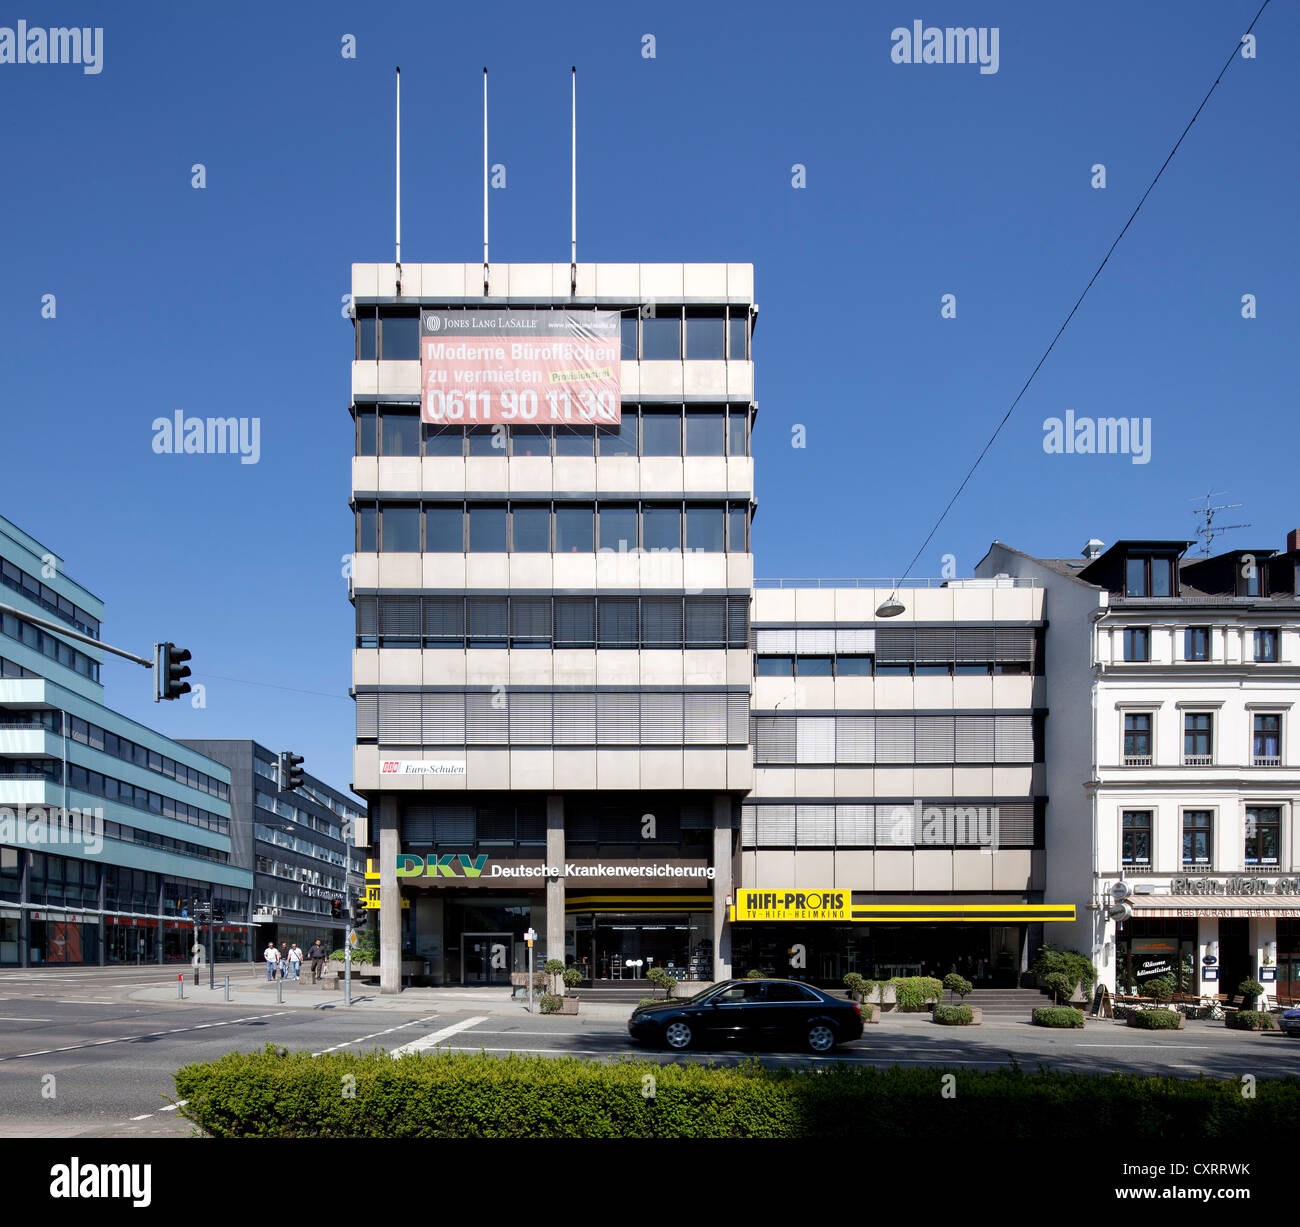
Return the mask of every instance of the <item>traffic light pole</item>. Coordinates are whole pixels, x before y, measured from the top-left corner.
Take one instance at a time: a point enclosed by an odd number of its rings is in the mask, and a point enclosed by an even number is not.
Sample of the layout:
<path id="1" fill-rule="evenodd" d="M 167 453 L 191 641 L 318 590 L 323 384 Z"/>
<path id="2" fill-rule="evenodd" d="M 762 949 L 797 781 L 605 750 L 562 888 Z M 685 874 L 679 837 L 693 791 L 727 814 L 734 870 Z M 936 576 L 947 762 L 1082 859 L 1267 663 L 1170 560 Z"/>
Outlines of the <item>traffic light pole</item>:
<path id="1" fill-rule="evenodd" d="M 209 985 L 210 991 L 215 991 L 215 903 L 209 908 L 209 923 L 208 927 L 209 945 L 209 966 L 210 980 Z"/>
<path id="2" fill-rule="evenodd" d="M 93 637 L 71 629 L 65 625 L 51 621 L 4 603 L 0 603 L 0 612 L 11 614 L 20 619 L 54 632 L 63 637 L 72 639 L 120 656 L 148 668 L 154 668 L 154 661 L 112 646 Z"/>
<path id="3" fill-rule="evenodd" d="M 351 960 L 351 944 L 353 933 L 353 929 L 350 916 L 351 901 L 349 896 L 349 917 L 345 931 L 344 954 L 345 969 L 344 976 L 344 1006 L 350 1006 L 351 1002 L 350 980 Z"/>

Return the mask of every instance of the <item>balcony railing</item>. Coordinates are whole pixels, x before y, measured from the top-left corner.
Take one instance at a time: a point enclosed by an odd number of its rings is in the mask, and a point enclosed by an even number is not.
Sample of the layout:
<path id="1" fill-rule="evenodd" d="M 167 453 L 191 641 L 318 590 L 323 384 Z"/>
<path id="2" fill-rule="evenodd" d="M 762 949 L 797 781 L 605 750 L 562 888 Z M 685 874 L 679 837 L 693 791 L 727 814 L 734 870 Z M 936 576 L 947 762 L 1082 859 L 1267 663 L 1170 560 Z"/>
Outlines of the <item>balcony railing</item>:
<path id="1" fill-rule="evenodd" d="M 1124 757 L 1124 765 L 1134 767 L 1149 767 L 1153 765 L 1153 759 L 1151 755 L 1130 755 L 1126 754 Z"/>
<path id="2" fill-rule="evenodd" d="M 1191 767 L 1203 767 L 1213 765 L 1213 755 L 1184 755 L 1183 761 L 1183 765 Z"/>
<path id="3" fill-rule="evenodd" d="M 1282 765 L 1282 761 L 1280 756 L 1273 756 L 1255 755 L 1253 759 L 1253 765 L 1259 767 L 1278 767 Z"/>
<path id="4" fill-rule="evenodd" d="M 857 588 L 883 590 L 956 588 L 975 589 L 1035 588 L 1040 586 L 1037 579 L 1020 577 L 999 577 L 986 579 L 909 578 L 904 580 L 885 578 L 758 578 L 753 581 L 755 588 Z"/>

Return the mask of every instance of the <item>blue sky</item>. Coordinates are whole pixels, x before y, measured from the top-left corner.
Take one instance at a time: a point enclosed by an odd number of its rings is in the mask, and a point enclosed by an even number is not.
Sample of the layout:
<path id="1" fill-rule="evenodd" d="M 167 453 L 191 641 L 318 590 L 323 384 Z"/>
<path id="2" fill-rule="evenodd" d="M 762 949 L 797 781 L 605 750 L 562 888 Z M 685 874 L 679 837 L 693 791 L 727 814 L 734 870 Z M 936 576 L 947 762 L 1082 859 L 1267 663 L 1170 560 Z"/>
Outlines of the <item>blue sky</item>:
<path id="1" fill-rule="evenodd" d="M 389 260 L 392 249 L 392 67 L 403 66 L 403 250 L 406 262 L 478 260 L 481 249 L 481 66 L 491 67 L 491 160 L 507 166 L 507 187 L 492 196 L 493 261 L 568 260 L 568 66 L 579 65 L 579 258 L 584 261 L 742 261 L 757 268 L 756 573 L 761 576 L 892 576 L 907 565 L 1259 7 L 1258 0 L 1164 0 L 1143 4 L 948 3 L 794 6 L 750 5 L 381 6 L 208 6 L 33 4 L 0 16 L 0 25 L 103 26 L 103 70 L 0 63 L 0 102 L 7 124 L 0 380 L 6 481 L 0 511 L 65 557 L 69 574 L 107 601 L 105 639 L 145 654 L 164 637 L 192 649 L 208 706 L 153 705 L 147 672 L 116 661 L 103 670 L 110 704 L 176 737 L 248 737 L 305 754 L 307 769 L 342 787 L 351 779 L 350 612 L 340 558 L 350 549 L 348 388 L 352 330 L 339 314 L 351 262 Z M 994 537 L 1038 554 L 1075 554 L 1088 537 L 1194 537 L 1193 499 L 1210 488 L 1245 506 L 1225 519 L 1254 524 L 1219 544 L 1275 548 L 1300 521 L 1296 498 L 1297 114 L 1300 13 L 1274 0 L 1256 27 L 1257 58 L 1236 60 L 1082 308 L 915 572 L 937 576 L 945 553 L 968 575 Z M 261 418 L 261 460 L 154 454 L 152 421 L 176 412 Z M 1065 414 L 1150 418 L 1151 458 L 1045 454 L 1044 419 Z M 891 62 L 892 29 L 925 25 L 998 27 L 999 68 Z M 940 318 L 941 295 L 956 294 L 957 318 Z M 1242 319 L 1241 295 L 1255 294 L 1257 319 Z M 192 164 L 206 166 L 207 187 L 191 188 Z M 1106 165 L 1106 189 L 1091 187 L 1093 164 Z M 356 59 L 341 56 L 343 35 L 356 35 Z M 791 187 L 794 164 L 806 166 L 806 188 Z"/>

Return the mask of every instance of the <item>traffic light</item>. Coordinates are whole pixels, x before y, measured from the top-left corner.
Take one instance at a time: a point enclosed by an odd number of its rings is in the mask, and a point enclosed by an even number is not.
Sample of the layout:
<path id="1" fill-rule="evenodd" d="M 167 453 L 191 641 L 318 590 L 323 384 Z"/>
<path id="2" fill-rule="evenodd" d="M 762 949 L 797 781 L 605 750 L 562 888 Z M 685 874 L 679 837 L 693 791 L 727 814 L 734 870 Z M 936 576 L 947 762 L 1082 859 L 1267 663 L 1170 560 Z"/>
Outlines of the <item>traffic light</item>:
<path id="1" fill-rule="evenodd" d="M 193 658 L 188 650 L 176 648 L 174 644 L 168 642 L 155 645 L 154 679 L 155 683 L 155 703 L 161 699 L 173 700 L 191 691 L 191 686 L 183 680 L 191 675 L 191 670 L 183 664 Z"/>
<path id="2" fill-rule="evenodd" d="M 362 928 L 368 923 L 369 913 L 363 896 L 356 896 L 351 903 L 351 921 L 354 929 Z"/>
<path id="3" fill-rule="evenodd" d="M 336 899 L 331 901 L 330 906 L 330 911 L 331 919 L 335 921 L 343 920 L 343 905 L 342 900 Z"/>
<path id="4" fill-rule="evenodd" d="M 291 791 L 304 785 L 305 781 L 305 775 L 301 765 L 304 761 L 303 756 L 294 754 L 286 751 L 279 754 L 279 783 L 282 791 Z"/>

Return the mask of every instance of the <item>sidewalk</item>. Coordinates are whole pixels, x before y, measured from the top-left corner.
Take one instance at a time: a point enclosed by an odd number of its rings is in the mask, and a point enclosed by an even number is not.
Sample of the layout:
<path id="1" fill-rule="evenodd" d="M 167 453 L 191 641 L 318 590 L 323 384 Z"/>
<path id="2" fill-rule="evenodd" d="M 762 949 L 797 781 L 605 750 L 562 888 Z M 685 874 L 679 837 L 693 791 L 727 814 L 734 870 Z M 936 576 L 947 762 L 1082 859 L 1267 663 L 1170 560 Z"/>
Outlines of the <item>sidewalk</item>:
<path id="1" fill-rule="evenodd" d="M 511 998 L 511 989 L 482 987 L 406 988 L 399 994 L 381 995 L 377 986 L 352 983 L 352 1006 L 345 1006 L 344 990 L 311 984 L 309 975 L 298 981 L 283 980 L 282 1002 L 277 998 L 277 983 L 234 974 L 230 980 L 229 1006 L 238 1008 L 366 1011 L 415 1014 L 442 1013 L 485 1014 L 494 1017 L 528 1018 L 526 997 Z M 147 986 L 127 992 L 126 997 L 131 1001 L 199 1005 L 225 1005 L 224 977 L 218 974 L 215 990 L 210 990 L 206 973 L 196 987 L 192 973 L 183 983 L 183 998 L 178 998 L 175 983 Z M 634 1007 L 628 1003 L 600 1002 L 580 993 L 580 1017 L 625 1021 Z M 534 996 L 534 1013 L 539 1013 L 538 996 Z"/>

